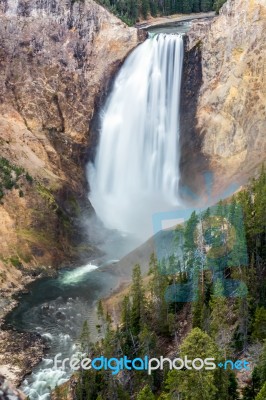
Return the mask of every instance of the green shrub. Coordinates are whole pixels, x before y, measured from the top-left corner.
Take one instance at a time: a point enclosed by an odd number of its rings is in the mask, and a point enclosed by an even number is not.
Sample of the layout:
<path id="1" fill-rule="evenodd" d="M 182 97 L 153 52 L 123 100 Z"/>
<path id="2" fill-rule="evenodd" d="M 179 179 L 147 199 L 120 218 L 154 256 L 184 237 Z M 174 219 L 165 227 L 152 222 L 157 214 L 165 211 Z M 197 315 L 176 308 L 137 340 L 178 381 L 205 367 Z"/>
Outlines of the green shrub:
<path id="1" fill-rule="evenodd" d="M 256 396 L 255 400 L 265 400 L 266 398 L 266 384 L 265 382 L 261 390 L 257 396 Z"/>
<path id="2" fill-rule="evenodd" d="M 16 256 L 12 256 L 11 258 L 10 256 L 10 261 L 13 266 L 17 268 L 20 268 L 22 265 L 18 257 Z"/>
<path id="3" fill-rule="evenodd" d="M 20 185 L 19 186 L 18 181 L 22 174 L 24 174 L 25 172 L 24 168 L 11 164 L 6 158 L 2 157 L 0 157 L 0 200 L 4 197 L 5 193 L 5 190 L 11 190 L 14 188 L 19 189 Z M 28 172 L 26 172 L 25 176 L 26 180 L 30 183 L 32 183 L 34 179 L 30 176 Z M 21 197 L 25 196 L 22 190 L 20 190 L 19 195 Z"/>
<path id="4" fill-rule="evenodd" d="M 34 182 L 33 181 L 33 178 L 30 176 L 28 172 L 27 172 L 25 176 L 27 181 L 30 183 Z"/>
<path id="5" fill-rule="evenodd" d="M 256 339 L 261 341 L 265 339 L 266 339 L 266 309 L 263 307 L 257 307 L 255 314 L 255 317 L 253 325 L 253 330 L 252 337 L 255 341 Z"/>

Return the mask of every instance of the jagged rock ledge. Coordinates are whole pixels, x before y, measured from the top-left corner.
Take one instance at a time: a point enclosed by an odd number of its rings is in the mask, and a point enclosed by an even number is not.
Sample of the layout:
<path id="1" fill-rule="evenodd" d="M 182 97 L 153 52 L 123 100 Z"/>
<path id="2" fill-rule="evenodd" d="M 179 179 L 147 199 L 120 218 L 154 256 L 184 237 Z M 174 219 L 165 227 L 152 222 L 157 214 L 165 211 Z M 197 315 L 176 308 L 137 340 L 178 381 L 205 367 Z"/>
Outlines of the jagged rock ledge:
<path id="1" fill-rule="evenodd" d="M 25 332 L 21 333 L 9 330 L 0 330 L 0 375 L 4 376 L 17 387 L 20 385 L 27 374 L 31 373 L 32 369 L 41 361 L 46 347 L 45 341 L 39 336 L 35 334 Z"/>

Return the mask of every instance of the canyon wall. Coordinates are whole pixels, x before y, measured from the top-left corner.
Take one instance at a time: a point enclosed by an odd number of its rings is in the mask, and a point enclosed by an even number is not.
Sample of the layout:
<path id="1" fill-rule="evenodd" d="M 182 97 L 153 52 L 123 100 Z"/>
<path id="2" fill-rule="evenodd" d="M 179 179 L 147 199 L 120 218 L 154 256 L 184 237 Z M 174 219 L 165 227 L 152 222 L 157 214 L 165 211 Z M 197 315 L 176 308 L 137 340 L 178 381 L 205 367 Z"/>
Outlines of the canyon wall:
<path id="1" fill-rule="evenodd" d="M 90 256 L 96 250 L 83 242 L 75 223 L 83 212 L 84 206 L 90 209 L 90 204 L 86 200 L 86 187 L 84 168 L 90 149 L 95 145 L 95 138 L 93 134 L 94 118 L 110 86 L 112 78 L 127 54 L 145 38 L 145 33 L 129 27 L 91 0 L 0 0 L 0 144 L 1 148 L 0 171 L 1 178 L 0 197 L 1 240 L 0 245 L 0 287 L 8 292 L 20 286 L 22 277 L 27 277 L 31 266 L 33 275 L 41 273 L 44 267 L 57 265 L 83 252 Z M 252 174 L 265 158 L 266 106 L 265 75 L 266 55 L 265 43 L 266 21 L 265 0 L 228 0 L 217 18 L 201 21 L 195 21 L 186 39 L 182 109 L 181 167 L 184 182 L 199 185 L 196 172 L 200 178 L 204 170 L 215 171 L 219 188 L 240 177 L 245 179 Z"/>
<path id="2" fill-rule="evenodd" d="M 183 150 L 181 166 L 186 179 L 195 180 L 195 170 L 202 172 L 205 168 L 215 172 L 217 187 L 222 188 L 230 182 L 238 181 L 243 182 L 250 176 L 254 175 L 258 166 L 266 159 L 266 46 L 266 0 L 228 0 L 220 11 L 220 15 L 213 19 L 193 22 L 192 27 L 187 36 L 186 43 L 186 63 L 184 97 L 195 99 L 190 105 L 183 101 L 184 115 L 182 144 Z M 189 179 L 189 171 L 193 172 Z M 200 153 L 200 163 L 197 159 Z"/>
<path id="3" fill-rule="evenodd" d="M 20 287 L 32 266 L 34 276 L 49 265 L 56 266 L 83 251 L 92 254 L 94 249 L 83 243 L 75 223 L 85 205 L 88 209 L 84 168 L 91 141 L 89 133 L 92 119 L 109 87 L 111 79 L 128 53 L 146 37 L 136 29 L 129 27 L 91 0 L 0 0 L 0 157 L 0 218 L 1 222 L 0 239 L 0 286 L 2 295 Z"/>

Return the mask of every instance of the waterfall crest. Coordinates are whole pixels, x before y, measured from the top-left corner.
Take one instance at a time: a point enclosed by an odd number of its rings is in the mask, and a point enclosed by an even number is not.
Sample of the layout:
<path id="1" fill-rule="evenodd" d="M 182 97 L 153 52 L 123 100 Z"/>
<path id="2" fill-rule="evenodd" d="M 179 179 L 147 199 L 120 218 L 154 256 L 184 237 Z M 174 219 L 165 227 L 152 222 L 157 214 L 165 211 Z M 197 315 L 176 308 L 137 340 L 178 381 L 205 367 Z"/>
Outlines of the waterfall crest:
<path id="1" fill-rule="evenodd" d="M 89 197 L 96 212 L 106 227 L 122 231 L 144 239 L 152 234 L 152 214 L 161 211 L 168 211 L 172 209 L 178 204 L 179 162 L 179 119 L 180 97 L 183 57 L 183 41 L 182 36 L 161 34 L 148 39 L 134 50 L 124 63 L 115 81 L 114 86 L 102 114 L 100 138 L 94 164 L 90 163 L 88 167 L 88 178 L 91 190 Z"/>

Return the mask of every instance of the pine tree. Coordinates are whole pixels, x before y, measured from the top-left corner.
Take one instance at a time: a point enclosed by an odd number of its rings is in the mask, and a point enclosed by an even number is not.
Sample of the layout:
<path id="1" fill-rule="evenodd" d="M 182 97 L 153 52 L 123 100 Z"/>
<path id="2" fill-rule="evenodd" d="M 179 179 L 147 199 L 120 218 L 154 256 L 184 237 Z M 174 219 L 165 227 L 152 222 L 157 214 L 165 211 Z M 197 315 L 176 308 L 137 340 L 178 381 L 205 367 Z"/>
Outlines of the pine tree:
<path id="1" fill-rule="evenodd" d="M 121 323 L 122 322 L 123 325 L 125 330 L 126 330 L 130 329 L 131 315 L 131 308 L 129 296 L 125 296 L 122 302 Z"/>
<path id="2" fill-rule="evenodd" d="M 158 7 L 157 0 L 150 0 L 150 1 L 149 5 L 151 14 L 153 17 L 157 16 L 158 11 Z"/>
<path id="3" fill-rule="evenodd" d="M 175 12 L 178 13 L 182 13 L 183 9 L 183 0 L 174 0 L 176 1 L 175 8 Z"/>
<path id="4" fill-rule="evenodd" d="M 164 15 L 169 15 L 171 12 L 171 0 L 163 0 L 163 11 Z"/>
<path id="5" fill-rule="evenodd" d="M 197 225 L 199 220 L 197 215 L 195 211 L 193 211 L 189 219 L 186 223 L 184 231 L 184 250 L 185 256 L 186 266 L 188 269 L 193 268 L 194 262 L 195 252 L 197 248 L 197 245 L 195 239 L 195 234 Z"/>
<path id="6" fill-rule="evenodd" d="M 105 332 L 105 323 L 104 312 L 103 305 L 101 300 L 99 300 L 97 304 L 97 317 L 99 322 L 96 326 L 96 327 L 98 331 L 99 337 L 100 337 L 104 336 Z"/>
<path id="7" fill-rule="evenodd" d="M 144 356 L 148 355 L 151 359 L 151 357 L 154 353 L 154 351 L 156 347 L 156 341 L 155 334 L 150 330 L 149 329 L 146 324 L 145 324 L 140 332 L 139 337 L 139 343 L 141 351 L 140 352 L 141 355 Z"/>
<path id="8" fill-rule="evenodd" d="M 162 392 L 159 397 L 158 400 L 170 400 L 173 398 L 171 397 L 170 396 L 170 395 L 164 392 Z"/>
<path id="9" fill-rule="evenodd" d="M 137 397 L 137 400 L 155 400 L 155 397 L 152 392 L 149 386 L 147 384 L 139 393 Z"/>
<path id="10" fill-rule="evenodd" d="M 252 193 L 253 210 L 252 217 L 253 221 L 251 231 L 255 241 L 256 261 L 258 264 L 262 264 L 262 260 L 266 260 L 266 248 L 265 244 L 266 232 L 266 215 L 265 211 L 266 207 L 266 170 L 262 167 L 261 173 L 258 179 L 254 179 L 251 185 L 250 189 Z"/>
<path id="11" fill-rule="evenodd" d="M 141 272 L 140 265 L 136 264 L 133 270 L 132 278 L 131 297 L 132 295 L 131 317 L 131 325 L 133 334 L 138 335 L 140 331 L 141 327 L 142 318 L 144 313 L 144 294 L 143 290 Z"/>
<path id="12" fill-rule="evenodd" d="M 149 0 L 141 0 L 141 9 L 143 18 L 146 19 L 150 10 Z"/>
<path id="13" fill-rule="evenodd" d="M 192 12 L 192 9 L 193 5 L 192 0 L 183 0 L 183 5 L 182 9 L 183 13 L 188 14 Z"/>
<path id="14" fill-rule="evenodd" d="M 158 264 L 158 262 L 153 253 L 150 258 L 150 272 L 152 273 L 152 277 L 150 281 L 151 301 L 149 307 L 151 310 L 151 314 L 153 317 L 156 332 L 160 333 L 164 333 L 168 331 L 167 318 L 167 310 L 168 312 L 167 304 L 165 298 L 165 292 L 168 285 L 167 275 L 162 274 L 161 269 Z"/>
<path id="15" fill-rule="evenodd" d="M 168 325 L 168 330 L 170 334 L 170 335 L 174 335 L 176 331 L 176 325 L 175 314 L 173 313 L 168 313 L 167 319 Z"/>
<path id="16" fill-rule="evenodd" d="M 214 289 L 214 293 L 211 297 L 210 308 L 211 306 L 211 334 L 214 339 L 219 347 L 223 350 L 225 358 L 227 353 L 229 349 L 229 345 L 231 338 L 229 327 L 229 322 L 227 319 L 228 311 L 228 303 L 227 299 L 224 295 L 224 287 L 223 282 L 219 278 L 215 283 Z"/>
<path id="17" fill-rule="evenodd" d="M 181 398 L 197 400 L 217 400 L 217 395 L 216 374 L 215 370 L 205 371 L 201 373 L 195 369 L 187 370 L 173 370 L 168 373 L 166 382 L 166 386 L 169 392 L 169 398 L 170 400 L 172 395 L 180 394 Z M 188 335 L 180 347 L 180 353 L 181 357 L 187 356 L 188 359 L 193 360 L 195 356 L 203 359 L 211 357 L 218 359 L 219 355 L 217 347 L 211 338 L 205 333 L 198 328 L 194 328 Z"/>
<path id="18" fill-rule="evenodd" d="M 200 0 L 193 0 L 192 7 L 192 12 L 196 13 L 200 12 Z"/>
<path id="19" fill-rule="evenodd" d="M 253 268 L 255 268 L 255 274 L 257 278 L 257 283 L 255 300 L 266 307 L 266 285 L 264 272 L 266 255 L 266 248 L 265 244 L 266 238 L 266 215 L 265 211 L 266 207 L 266 173 L 263 166 L 259 178 L 252 180 L 248 187 L 237 195 L 237 198 L 241 205 L 244 214 L 245 230 L 246 231 L 249 260 L 252 260 Z"/>
<path id="20" fill-rule="evenodd" d="M 134 0 L 129 0 L 128 5 L 128 13 L 127 13 L 129 18 L 135 23 L 138 17 L 138 2 Z"/>
<path id="21" fill-rule="evenodd" d="M 265 340 L 266 338 L 266 309 L 263 307 L 257 307 L 255 314 L 255 319 L 253 325 L 253 329 L 252 338 L 256 340 L 256 339 L 261 340 Z"/>
<path id="22" fill-rule="evenodd" d="M 255 367 L 254 372 L 256 371 L 255 377 L 255 381 L 257 380 L 259 383 L 260 388 L 266 380 L 266 341 L 264 341 L 264 343 L 261 354 L 260 353 L 259 361 L 257 367 Z"/>
<path id="23" fill-rule="evenodd" d="M 202 329 L 203 325 L 203 313 L 204 301 L 204 297 L 202 294 L 201 290 L 198 289 L 197 299 L 192 303 L 192 322 L 193 328 L 199 327 L 198 328 Z"/>
<path id="24" fill-rule="evenodd" d="M 266 382 L 265 382 L 262 388 L 259 393 L 256 397 L 255 400 L 265 400 L 266 398 Z"/>
<path id="25" fill-rule="evenodd" d="M 238 318 L 238 325 L 234 333 L 234 348 L 238 351 L 242 351 L 247 349 L 249 339 L 250 323 L 250 317 L 251 307 L 250 305 L 252 301 L 250 295 L 247 294 L 246 289 L 246 284 L 243 282 L 241 282 L 238 287 L 236 293 L 236 299 L 234 303 L 235 308 L 234 313 Z"/>
<path id="26" fill-rule="evenodd" d="M 201 2 L 200 7 L 202 12 L 207 12 L 212 10 L 212 0 L 201 0 Z"/>
<path id="27" fill-rule="evenodd" d="M 231 250 L 228 262 L 229 266 L 236 267 L 246 266 L 248 263 L 247 251 L 246 238 L 244 223 L 244 219 L 241 205 L 233 202 L 232 206 L 234 209 L 231 213 L 230 221 L 232 225 L 232 233 L 234 233 L 231 238 Z"/>
<path id="28" fill-rule="evenodd" d="M 117 339 L 116 333 L 111 329 L 111 325 L 112 324 L 108 323 L 106 329 L 105 336 L 103 340 L 103 352 L 106 357 L 113 357 L 115 356 L 116 344 L 116 337 Z"/>
<path id="29" fill-rule="evenodd" d="M 130 394 L 124 389 L 122 385 L 118 385 L 118 387 L 117 387 L 115 395 L 116 395 L 118 400 L 130 400 Z"/>
<path id="30" fill-rule="evenodd" d="M 89 353 L 91 348 L 90 333 L 89 327 L 87 321 L 84 321 L 81 333 L 80 338 L 79 340 L 82 352 L 86 352 L 87 354 Z"/>

